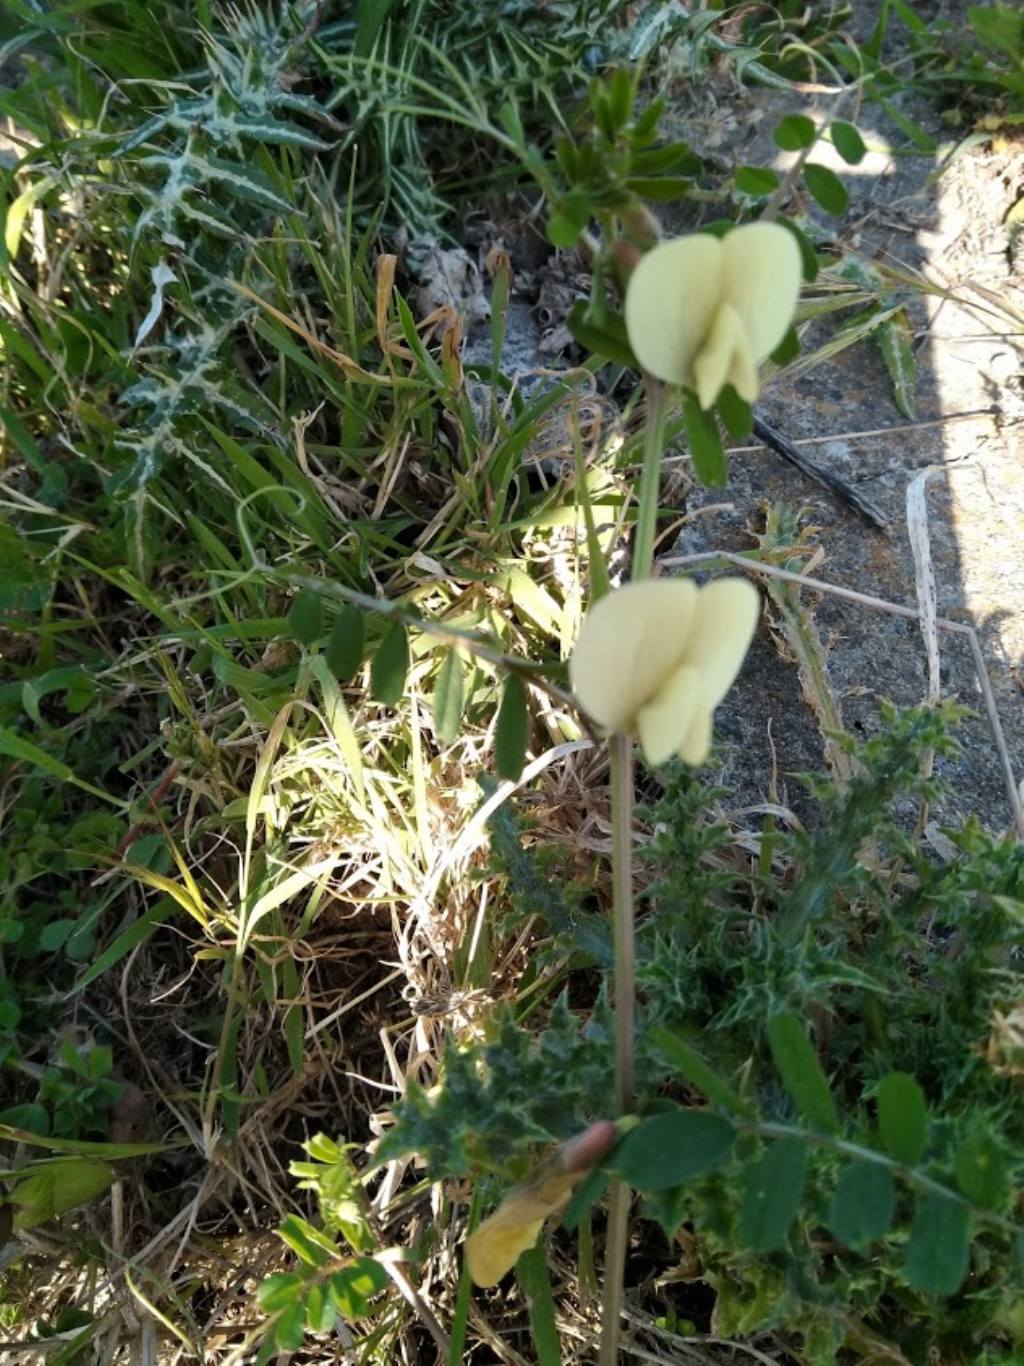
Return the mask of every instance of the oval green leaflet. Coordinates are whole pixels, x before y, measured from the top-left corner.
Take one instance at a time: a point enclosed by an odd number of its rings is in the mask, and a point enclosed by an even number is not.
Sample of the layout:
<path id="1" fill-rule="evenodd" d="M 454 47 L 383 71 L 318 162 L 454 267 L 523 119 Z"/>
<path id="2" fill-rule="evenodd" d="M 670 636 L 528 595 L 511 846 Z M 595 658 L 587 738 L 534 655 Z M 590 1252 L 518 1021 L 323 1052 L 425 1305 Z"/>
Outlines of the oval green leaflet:
<path id="1" fill-rule="evenodd" d="M 353 677 L 362 662 L 365 644 L 365 619 L 361 610 L 350 604 L 343 609 L 332 626 L 325 651 L 327 662 L 333 674 L 342 682 L 346 682 Z"/>
<path id="2" fill-rule="evenodd" d="M 915 1166 L 924 1154 L 928 1135 L 928 1118 L 925 1097 L 916 1079 L 904 1072 L 894 1070 L 882 1078 L 877 1089 L 878 1124 L 883 1147 L 896 1160 L 908 1166 Z"/>
<path id="3" fill-rule="evenodd" d="M 528 730 L 528 713 L 526 692 L 522 682 L 514 673 L 506 679 L 498 712 L 495 737 L 496 763 L 499 776 L 508 781 L 517 781 L 522 772 L 525 760 Z"/>
<path id="4" fill-rule="evenodd" d="M 677 1108 L 650 1116 L 628 1133 L 616 1152 L 613 1163 L 616 1173 L 625 1181 L 640 1190 L 653 1191 L 679 1185 L 701 1174 L 724 1159 L 730 1151 L 735 1135 L 734 1127 L 725 1119 L 709 1110 Z"/>
<path id="5" fill-rule="evenodd" d="M 772 1141 L 761 1159 L 749 1173 L 740 1218 L 740 1236 L 746 1245 L 757 1251 L 770 1251 L 782 1245 L 802 1201 L 806 1175 L 807 1150 L 803 1140 L 795 1137 L 786 1137 Z"/>
<path id="6" fill-rule="evenodd" d="M 287 616 L 288 627 L 294 639 L 306 647 L 313 645 L 322 633 L 323 625 L 322 601 L 319 593 L 310 589 L 303 589 L 292 599 Z"/>
<path id="7" fill-rule="evenodd" d="M 388 625 L 374 654 L 371 665 L 371 690 L 375 699 L 389 706 L 395 705 L 402 697 L 409 664 L 409 654 L 407 634 L 403 623 L 395 620 Z"/>
<path id="8" fill-rule="evenodd" d="M 435 731 L 439 740 L 450 744 L 458 735 L 464 702 L 464 676 L 462 663 L 455 648 L 448 648 L 444 653 L 435 685 L 433 697 L 433 711 Z"/>

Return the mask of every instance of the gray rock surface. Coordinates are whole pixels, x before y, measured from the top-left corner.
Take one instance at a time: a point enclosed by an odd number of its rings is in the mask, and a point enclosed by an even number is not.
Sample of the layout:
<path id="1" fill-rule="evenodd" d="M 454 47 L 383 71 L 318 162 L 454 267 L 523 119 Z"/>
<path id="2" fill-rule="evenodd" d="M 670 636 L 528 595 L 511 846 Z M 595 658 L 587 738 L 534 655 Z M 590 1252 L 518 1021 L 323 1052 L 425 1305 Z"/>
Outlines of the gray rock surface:
<path id="1" fill-rule="evenodd" d="M 906 488 L 920 470 L 933 466 L 925 500 L 939 614 L 978 631 L 1018 781 L 1024 772 L 1024 579 L 1019 572 L 1024 544 L 1024 403 L 1022 396 L 1021 322 L 1003 309 L 1024 309 L 1024 278 L 1013 262 L 1003 221 L 1019 191 L 1012 148 L 982 145 L 963 154 L 932 184 L 933 158 L 874 152 L 861 167 L 871 174 L 850 177 L 853 204 L 837 240 L 867 259 L 911 268 L 948 293 L 920 300 L 910 308 L 918 375 L 914 424 L 899 413 L 880 351 L 864 341 L 804 374 L 783 375 L 765 387 L 758 409 L 766 420 L 795 440 L 811 438 L 804 451 L 866 492 L 892 519 L 887 533 L 876 530 L 765 447 L 733 454 L 727 490 L 690 489 L 685 501 L 689 519 L 672 550 L 677 556 L 715 549 L 749 550 L 763 503 L 781 501 L 803 508 L 825 556 L 813 573 L 829 582 L 912 606 L 916 603 L 914 565 L 906 522 Z M 725 761 L 722 777 L 749 800 L 763 799 L 773 757 L 769 730 L 782 774 L 821 764 L 821 741 L 792 667 L 762 638 L 721 715 L 719 730 Z M 924 646 L 917 624 L 870 609 L 823 597 L 814 614 L 829 649 L 829 671 L 846 728 L 858 735 L 876 728 L 879 698 L 907 704 L 923 700 L 928 686 Z M 962 727 L 963 757 L 939 769 L 953 790 L 940 818 L 953 820 L 973 812 L 995 830 L 1007 828 L 1011 809 L 989 725 L 981 718 Z M 942 693 L 980 710 L 982 696 L 966 639 L 944 633 L 941 637 Z M 794 103 L 760 91 L 747 96 L 754 111 L 748 140 L 733 149 L 737 163 L 770 161 L 773 123 Z M 868 108 L 860 119 L 872 145 L 905 144 L 902 134 Z M 942 144 L 943 130 L 930 107 L 917 103 L 911 113 Z M 805 355 L 835 330 L 829 319 L 813 324 L 803 338 Z"/>

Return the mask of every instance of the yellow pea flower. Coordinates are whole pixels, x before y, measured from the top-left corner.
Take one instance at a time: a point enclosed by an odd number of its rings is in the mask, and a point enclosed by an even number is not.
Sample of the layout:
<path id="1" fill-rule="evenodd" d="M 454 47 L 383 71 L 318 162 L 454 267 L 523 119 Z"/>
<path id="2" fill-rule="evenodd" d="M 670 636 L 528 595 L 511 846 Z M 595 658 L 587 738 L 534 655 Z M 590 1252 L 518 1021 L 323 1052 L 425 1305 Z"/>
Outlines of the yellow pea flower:
<path id="1" fill-rule="evenodd" d="M 598 1121 L 575 1138 L 561 1145 L 556 1154 L 527 1179 L 511 1189 L 498 1207 L 467 1239 L 465 1250 L 468 1268 L 475 1284 L 484 1287 L 495 1285 L 515 1264 L 521 1254 L 533 1247 L 547 1218 L 561 1211 L 568 1202 L 574 1189 L 588 1169 L 612 1147 L 618 1134 L 617 1126 L 610 1121 Z"/>
<path id="2" fill-rule="evenodd" d="M 648 580 L 626 585 L 601 598 L 587 613 L 570 661 L 570 682 L 581 707 L 596 723 L 612 732 L 638 735 L 648 762 L 657 766 L 676 754 L 689 764 L 704 763 L 710 751 L 713 713 L 736 678 L 753 636 L 759 613 L 759 595 L 747 579 L 723 578 L 699 588 L 686 578 Z"/>
<path id="3" fill-rule="evenodd" d="M 720 239 L 700 232 L 661 243 L 643 255 L 630 276 L 625 299 L 625 321 L 631 346 L 643 369 L 662 381 L 695 389 L 701 408 L 710 409 L 727 381 L 748 404 L 755 400 L 759 391 L 758 366 L 780 344 L 792 321 L 802 280 L 800 251 L 791 232 L 775 223 L 754 223 L 733 229 Z"/>

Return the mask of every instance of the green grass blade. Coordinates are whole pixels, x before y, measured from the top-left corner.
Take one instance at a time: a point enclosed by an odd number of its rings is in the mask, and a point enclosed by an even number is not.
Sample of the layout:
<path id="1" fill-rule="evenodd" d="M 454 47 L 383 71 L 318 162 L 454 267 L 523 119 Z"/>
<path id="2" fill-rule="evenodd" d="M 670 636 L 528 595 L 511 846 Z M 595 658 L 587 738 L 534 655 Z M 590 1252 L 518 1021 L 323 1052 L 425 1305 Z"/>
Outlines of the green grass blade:
<path id="1" fill-rule="evenodd" d="M 554 1303 L 543 1237 L 535 1246 L 520 1257 L 516 1265 L 516 1277 L 528 1301 L 531 1332 L 539 1366 L 561 1366 L 562 1358 Z"/>

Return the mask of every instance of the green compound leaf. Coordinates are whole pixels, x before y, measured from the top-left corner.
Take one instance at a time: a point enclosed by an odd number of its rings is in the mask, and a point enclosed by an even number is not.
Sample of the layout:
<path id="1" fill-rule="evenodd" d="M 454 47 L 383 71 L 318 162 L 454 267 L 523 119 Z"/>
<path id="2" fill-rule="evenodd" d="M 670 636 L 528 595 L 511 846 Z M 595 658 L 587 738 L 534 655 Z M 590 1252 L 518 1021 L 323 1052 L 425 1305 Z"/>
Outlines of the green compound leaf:
<path id="1" fill-rule="evenodd" d="M 395 621 L 388 626 L 383 637 L 374 654 L 371 666 L 371 690 L 375 699 L 389 706 L 395 705 L 402 697 L 409 664 L 408 642 L 405 627 L 401 622 Z"/>
<path id="2" fill-rule="evenodd" d="M 462 664 L 457 652 L 449 648 L 445 653 L 438 675 L 433 696 L 433 710 L 435 729 L 438 739 L 445 743 L 451 743 L 458 734 L 462 716 L 464 697 L 464 682 Z"/>
<path id="3" fill-rule="evenodd" d="M 740 1236 L 744 1244 L 756 1251 L 769 1251 L 781 1246 L 802 1201 L 806 1176 L 807 1150 L 803 1141 L 795 1136 L 774 1140 L 749 1175 L 740 1218 Z"/>
<path id="4" fill-rule="evenodd" d="M 580 212 L 574 212 L 567 196 L 563 202 L 564 209 L 554 209 L 547 220 L 547 239 L 554 246 L 566 250 L 575 245 L 590 219 L 590 211 L 587 207 Z"/>
<path id="5" fill-rule="evenodd" d="M 306 1302 L 306 1326 L 308 1331 L 318 1334 L 330 1332 L 337 1322 L 337 1310 L 325 1286 L 316 1282 L 310 1287 Z"/>
<path id="6" fill-rule="evenodd" d="M 969 1212 L 966 1206 L 950 1198 L 939 1195 L 930 1195 L 918 1201 L 906 1248 L 905 1278 L 913 1288 L 932 1294 L 949 1295 L 958 1291 L 966 1273 L 969 1259 Z"/>
<path id="7" fill-rule="evenodd" d="M 707 487 L 724 487 L 727 481 L 727 461 L 717 423 L 712 412 L 703 410 L 695 394 L 687 390 L 683 404 L 683 418 L 686 437 L 696 472 L 701 482 Z"/>
<path id="8" fill-rule="evenodd" d="M 306 1282 L 304 1277 L 296 1273 L 279 1273 L 270 1276 L 263 1280 L 257 1289 L 257 1302 L 268 1313 L 274 1313 L 296 1302 L 301 1295 Z"/>
<path id="9" fill-rule="evenodd" d="M 1009 1179 L 1005 1157 L 999 1146 L 989 1133 L 977 1132 L 968 1137 L 961 1145 L 955 1155 L 954 1168 L 957 1185 L 962 1193 L 975 1204 L 985 1209 L 995 1209 L 1003 1203 L 1009 1191 Z"/>
<path id="10" fill-rule="evenodd" d="M 589 314 L 587 303 L 578 299 L 572 306 L 566 318 L 566 326 L 576 342 L 587 350 L 614 362 L 635 370 L 641 369 L 629 343 L 623 318 L 619 314 L 606 313 L 599 322 Z"/>
<path id="11" fill-rule="evenodd" d="M 735 1132 L 727 1120 L 707 1110 L 693 1109 L 675 1109 L 649 1117 L 626 1136 L 614 1157 L 614 1168 L 622 1180 L 640 1190 L 651 1191 L 677 1186 L 704 1172 L 724 1159 L 733 1144 Z"/>
<path id="12" fill-rule="evenodd" d="M 328 1283 L 331 1297 L 337 1308 L 344 1317 L 351 1319 L 362 1317 L 369 1311 L 369 1299 L 387 1285 L 389 1279 L 387 1273 L 380 1263 L 370 1258 L 358 1257 L 348 1266 L 332 1275 Z"/>
<path id="13" fill-rule="evenodd" d="M 803 169 L 803 177 L 808 190 L 820 206 L 828 213 L 839 216 L 846 212 L 849 201 L 848 193 L 843 183 L 835 173 L 825 166 L 815 163 L 807 163 Z"/>
<path id="14" fill-rule="evenodd" d="M 50 1132 L 50 1116 L 45 1106 L 39 1103 L 29 1102 L 10 1107 L 0 1112 L 0 1123 L 24 1130 L 37 1136 L 46 1137 Z"/>
<path id="15" fill-rule="evenodd" d="M 928 1135 L 928 1116 L 924 1095 L 917 1081 L 907 1073 L 894 1071 L 883 1077 L 878 1086 L 877 1097 L 879 1129 L 883 1146 L 892 1157 L 909 1166 L 917 1165 L 924 1153 Z"/>
<path id="16" fill-rule="evenodd" d="M 300 1300 L 287 1306 L 282 1310 L 274 1325 L 274 1339 L 279 1349 L 289 1353 L 297 1351 L 301 1348 L 304 1337 L 306 1318 L 306 1304 Z"/>
<path id="17" fill-rule="evenodd" d="M 522 771 L 525 761 L 528 731 L 528 713 L 526 691 L 520 679 L 511 673 L 505 683 L 497 718 L 495 737 L 496 765 L 499 776 L 503 779 L 513 782 L 517 781 Z"/>
<path id="18" fill-rule="evenodd" d="M 335 621 L 329 636 L 325 652 L 327 663 L 332 673 L 342 682 L 350 680 L 359 668 L 363 658 L 365 643 L 365 623 L 363 613 L 353 605 L 345 607 Z"/>
<path id="19" fill-rule="evenodd" d="M 18 1180 L 9 1198 L 14 1208 L 13 1227 L 18 1230 L 26 1230 L 48 1222 L 56 1216 L 89 1202 L 109 1189 L 114 1177 L 114 1170 L 109 1164 L 82 1157 L 62 1157 L 46 1161 L 30 1169 L 31 1173 Z"/>
<path id="20" fill-rule="evenodd" d="M 779 176 L 773 171 L 767 168 L 750 166 L 739 167 L 734 176 L 734 183 L 737 190 L 744 194 L 754 197 L 765 197 L 771 194 L 779 185 Z"/>
<path id="21" fill-rule="evenodd" d="M 53 952 L 60 948 L 68 939 L 76 926 L 76 920 L 63 918 L 49 923 L 40 931 L 38 940 L 40 949 L 46 952 Z"/>
<path id="22" fill-rule="evenodd" d="M 891 1171 L 885 1167 L 870 1161 L 853 1162 L 842 1170 L 828 1217 L 828 1226 L 840 1242 L 851 1248 L 859 1248 L 874 1241 L 886 1233 L 891 1225 L 895 1200 L 895 1186 Z"/>
<path id="23" fill-rule="evenodd" d="M 803 1023 L 791 1014 L 779 1014 L 771 1020 L 768 1027 L 768 1037 L 772 1054 L 786 1089 L 800 1114 L 813 1126 L 823 1132 L 834 1133 L 839 1130 L 839 1119 L 829 1085 L 813 1047 L 807 1037 Z"/>
<path id="24" fill-rule="evenodd" d="M 804 115 L 795 114 L 784 117 L 774 130 L 774 140 L 780 149 L 788 151 L 798 151 L 810 147 L 815 140 L 817 132 L 814 121 Z"/>
<path id="25" fill-rule="evenodd" d="M 753 417 L 751 405 L 741 399 L 731 384 L 727 384 L 719 394 L 716 405 L 719 417 L 731 439 L 742 442 L 751 432 Z"/>
<path id="26" fill-rule="evenodd" d="M 307 1265 L 321 1267 L 339 1256 L 339 1250 L 333 1239 L 321 1232 L 297 1215 L 292 1214 L 287 1216 L 279 1226 L 277 1232 L 282 1241 Z"/>
<path id="27" fill-rule="evenodd" d="M 298 593 L 292 601 L 287 616 L 287 621 L 290 633 L 295 640 L 306 647 L 312 646 L 322 633 L 323 625 L 322 599 L 315 590 L 305 589 Z"/>
<path id="28" fill-rule="evenodd" d="M 830 125 L 830 131 L 833 143 L 843 160 L 851 165 L 857 165 L 866 157 L 867 149 L 859 130 L 852 124 L 838 119 Z"/>
<path id="29" fill-rule="evenodd" d="M 790 219 L 780 216 L 777 221 L 793 235 L 800 251 L 803 278 L 806 283 L 812 283 L 817 277 L 819 270 L 819 263 L 813 244 L 807 234 Z"/>

